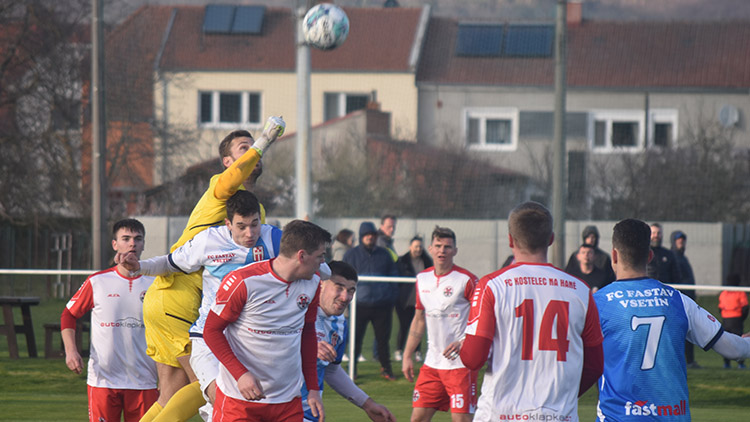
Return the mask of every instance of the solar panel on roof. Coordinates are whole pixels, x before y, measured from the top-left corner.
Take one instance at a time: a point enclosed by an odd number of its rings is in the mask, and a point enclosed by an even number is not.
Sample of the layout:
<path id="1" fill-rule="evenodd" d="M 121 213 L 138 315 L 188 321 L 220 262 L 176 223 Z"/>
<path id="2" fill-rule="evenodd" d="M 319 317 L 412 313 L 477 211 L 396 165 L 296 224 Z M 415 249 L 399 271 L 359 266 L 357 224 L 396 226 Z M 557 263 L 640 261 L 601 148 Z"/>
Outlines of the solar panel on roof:
<path id="1" fill-rule="evenodd" d="M 504 45 L 503 55 L 507 56 L 526 57 L 548 57 L 552 55 L 552 43 L 554 39 L 554 27 L 546 25 L 510 25 L 507 29 Z"/>
<path id="2" fill-rule="evenodd" d="M 203 28 L 204 33 L 230 33 L 236 6 L 220 5 L 207 5 L 205 8 Z"/>
<path id="3" fill-rule="evenodd" d="M 237 6 L 235 11 L 234 18 L 231 29 L 231 33 L 236 34 L 261 34 L 262 26 L 264 16 L 265 8 L 264 6 Z"/>
<path id="4" fill-rule="evenodd" d="M 496 56 L 500 55 L 503 35 L 503 25 L 459 25 L 456 46 L 456 54 L 459 56 Z"/>

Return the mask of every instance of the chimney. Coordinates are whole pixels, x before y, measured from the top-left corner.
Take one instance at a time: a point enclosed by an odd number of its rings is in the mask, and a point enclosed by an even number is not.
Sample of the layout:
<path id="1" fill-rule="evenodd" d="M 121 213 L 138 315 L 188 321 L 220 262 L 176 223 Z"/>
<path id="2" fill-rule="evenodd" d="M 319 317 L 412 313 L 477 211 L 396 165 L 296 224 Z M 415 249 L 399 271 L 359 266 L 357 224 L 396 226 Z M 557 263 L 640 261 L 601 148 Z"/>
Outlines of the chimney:
<path id="1" fill-rule="evenodd" d="M 567 3 L 566 13 L 567 15 L 567 25 L 572 26 L 580 25 L 582 22 L 582 0 L 568 0 Z"/>

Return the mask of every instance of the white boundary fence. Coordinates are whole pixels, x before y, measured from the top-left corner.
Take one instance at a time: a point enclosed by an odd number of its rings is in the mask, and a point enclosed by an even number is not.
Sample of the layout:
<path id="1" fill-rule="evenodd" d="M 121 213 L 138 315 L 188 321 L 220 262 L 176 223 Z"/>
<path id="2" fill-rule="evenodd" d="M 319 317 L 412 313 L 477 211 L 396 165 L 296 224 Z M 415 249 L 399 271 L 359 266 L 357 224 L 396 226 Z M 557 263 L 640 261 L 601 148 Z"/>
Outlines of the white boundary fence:
<path id="1" fill-rule="evenodd" d="M 99 270 L 60 270 L 52 269 L 48 270 L 26 269 L 0 269 L 0 275 L 83 275 L 87 276 L 92 274 Z M 354 323 L 356 316 L 356 294 L 350 305 L 349 330 L 349 347 L 348 356 L 350 357 L 348 367 L 349 377 L 354 378 L 354 368 L 356 356 L 354 354 L 355 345 L 356 327 Z M 667 284 L 672 287 L 683 290 L 689 290 L 717 292 L 725 290 L 750 292 L 750 287 L 741 287 L 706 285 L 685 285 Z M 417 280 L 413 277 L 391 277 L 369 276 L 364 275 L 359 277 L 359 282 L 381 282 L 402 283 L 406 282 L 413 283 Z M 56 290 L 62 287 L 62 283 L 58 277 L 58 282 L 55 283 Z"/>

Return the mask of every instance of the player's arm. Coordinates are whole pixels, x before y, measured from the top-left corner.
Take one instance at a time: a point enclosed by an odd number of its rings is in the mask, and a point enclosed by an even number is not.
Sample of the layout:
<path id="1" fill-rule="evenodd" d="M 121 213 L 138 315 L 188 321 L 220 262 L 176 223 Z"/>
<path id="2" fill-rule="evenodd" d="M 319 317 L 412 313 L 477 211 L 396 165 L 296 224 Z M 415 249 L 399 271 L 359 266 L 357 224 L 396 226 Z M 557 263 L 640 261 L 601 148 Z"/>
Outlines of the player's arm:
<path id="1" fill-rule="evenodd" d="M 740 336 L 724 331 L 713 346 L 714 350 L 725 358 L 734 360 L 737 359 L 743 359 L 750 358 L 750 337 Z"/>
<path id="2" fill-rule="evenodd" d="M 460 358 L 463 364 L 468 368 L 473 370 L 477 370 L 485 363 L 488 358 L 495 332 L 495 311 L 494 313 L 495 299 L 494 294 L 491 289 L 487 287 L 488 279 L 482 278 L 476 287 L 469 315 L 469 318 L 464 342 L 460 352 Z"/>
<path id="3" fill-rule="evenodd" d="M 376 402 L 371 398 L 352 381 L 344 370 L 337 364 L 331 364 L 326 367 L 325 372 L 325 379 L 329 386 L 340 395 L 358 407 L 362 408 L 368 415 L 369 418 L 374 421 L 394 421 L 395 419 L 389 410 L 384 406 Z"/>
<path id="4" fill-rule="evenodd" d="M 583 395 L 591 386 L 595 384 L 603 372 L 603 350 L 602 343 L 603 339 L 598 312 L 593 296 L 589 292 L 589 299 L 584 328 L 582 333 L 583 347 L 583 364 L 578 396 Z"/>
<path id="5" fill-rule="evenodd" d="M 226 169 L 222 172 L 214 189 L 214 198 L 225 201 L 237 191 L 242 184 L 250 175 L 265 151 L 277 138 L 283 134 L 285 127 L 285 123 L 281 117 L 271 116 L 267 121 L 262 134 L 255 142 L 252 147 Z"/>
<path id="6" fill-rule="evenodd" d="M 413 383 L 414 380 L 414 364 L 412 356 L 421 342 L 424 335 L 426 324 L 425 315 L 425 311 L 421 305 L 418 305 L 415 310 L 415 314 L 412 320 L 404 349 L 402 364 L 402 371 L 406 379 Z"/>
<path id="7" fill-rule="evenodd" d="M 93 296 L 93 291 L 90 280 L 87 279 L 67 304 L 61 315 L 61 335 L 63 343 L 65 355 L 66 365 L 69 369 L 77 374 L 81 373 L 83 369 L 83 363 L 82 358 L 76 344 L 76 332 L 77 320 L 83 315 L 94 307 Z"/>

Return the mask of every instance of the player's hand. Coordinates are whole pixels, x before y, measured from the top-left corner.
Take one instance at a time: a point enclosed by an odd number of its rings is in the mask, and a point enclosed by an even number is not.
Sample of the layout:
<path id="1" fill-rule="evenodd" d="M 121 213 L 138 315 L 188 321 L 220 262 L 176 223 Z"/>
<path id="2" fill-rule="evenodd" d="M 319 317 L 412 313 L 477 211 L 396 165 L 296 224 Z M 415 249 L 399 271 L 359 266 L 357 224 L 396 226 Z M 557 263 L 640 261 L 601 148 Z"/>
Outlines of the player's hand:
<path id="1" fill-rule="evenodd" d="M 317 358 L 329 362 L 334 362 L 336 358 L 337 354 L 334 348 L 330 343 L 323 341 L 318 341 L 318 349 Z"/>
<path id="2" fill-rule="evenodd" d="M 750 332 L 748 332 L 744 334 L 741 336 L 744 338 L 750 337 Z"/>
<path id="3" fill-rule="evenodd" d="M 259 381 L 248 371 L 239 378 L 237 382 L 239 390 L 244 398 L 248 400 L 253 401 L 260 400 L 266 397 L 261 386 Z"/>
<path id="4" fill-rule="evenodd" d="M 372 421 L 379 422 L 395 422 L 396 420 L 390 411 L 384 406 L 377 403 L 369 397 L 362 407 L 362 409 L 366 412 L 368 416 Z"/>
<path id="5" fill-rule="evenodd" d="M 324 422 L 325 416 L 323 405 L 320 394 L 319 390 L 308 390 L 308 404 L 310 408 L 313 415 L 318 418 L 319 422 Z"/>
<path id="6" fill-rule="evenodd" d="M 263 131 L 259 138 L 254 142 L 253 147 L 262 155 L 278 137 L 282 136 L 285 130 L 285 122 L 281 116 L 270 116 L 267 121 Z"/>
<path id="7" fill-rule="evenodd" d="M 75 351 L 70 351 L 70 352 L 66 350 L 65 354 L 65 358 L 66 364 L 69 369 L 77 374 L 81 374 L 83 367 L 83 362 L 81 357 L 77 350 Z"/>
<path id="8" fill-rule="evenodd" d="M 115 254 L 114 262 L 121 265 L 129 271 L 132 272 L 136 272 L 140 270 L 140 263 L 136 253 L 131 251 L 132 252 L 121 253 L 119 252 Z"/>
<path id="9" fill-rule="evenodd" d="M 461 341 L 454 341 L 444 350 L 443 355 L 446 358 L 450 360 L 456 360 L 459 356 L 462 343 Z"/>
<path id="10" fill-rule="evenodd" d="M 414 366 L 412 357 L 404 354 L 402 360 L 402 372 L 408 381 L 413 382 L 414 380 L 414 370 L 413 366 Z"/>

